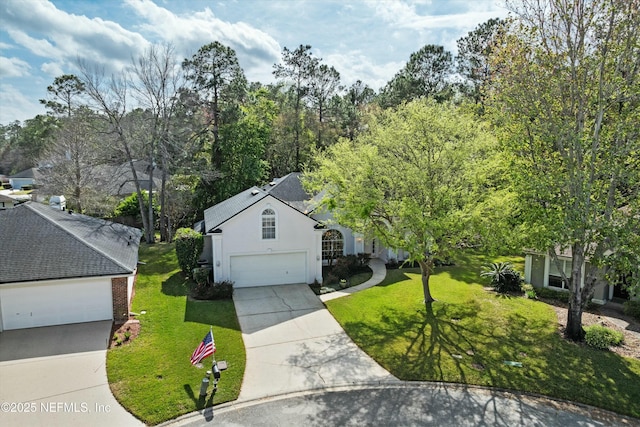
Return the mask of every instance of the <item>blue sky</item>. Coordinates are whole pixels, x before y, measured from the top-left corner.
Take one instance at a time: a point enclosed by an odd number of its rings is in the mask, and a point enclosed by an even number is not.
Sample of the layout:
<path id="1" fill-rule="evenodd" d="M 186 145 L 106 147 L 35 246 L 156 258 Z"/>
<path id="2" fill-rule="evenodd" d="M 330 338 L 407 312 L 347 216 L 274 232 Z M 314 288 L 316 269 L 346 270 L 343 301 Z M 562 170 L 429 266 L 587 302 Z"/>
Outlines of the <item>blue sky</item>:
<path id="1" fill-rule="evenodd" d="M 502 0 L 358 0 L 307 0 L 189 0 L 1 0 L 0 5 L 0 123 L 5 124 L 15 120 L 24 120 L 45 112 L 38 100 L 45 97 L 47 88 L 56 76 L 76 72 L 75 63 L 78 58 L 103 65 L 109 71 L 117 72 L 130 64 L 132 57 L 141 53 L 152 44 L 169 42 L 173 44 L 180 59 L 190 56 L 201 46 L 216 40 L 234 49 L 249 80 L 271 83 L 273 64 L 279 61 L 282 48 L 294 49 L 301 44 L 311 44 L 313 54 L 340 71 L 342 83 L 348 85 L 359 79 L 378 91 L 405 63 L 411 54 L 426 44 L 438 44 L 455 53 L 457 40 L 490 18 L 507 16 L 507 11 Z"/>

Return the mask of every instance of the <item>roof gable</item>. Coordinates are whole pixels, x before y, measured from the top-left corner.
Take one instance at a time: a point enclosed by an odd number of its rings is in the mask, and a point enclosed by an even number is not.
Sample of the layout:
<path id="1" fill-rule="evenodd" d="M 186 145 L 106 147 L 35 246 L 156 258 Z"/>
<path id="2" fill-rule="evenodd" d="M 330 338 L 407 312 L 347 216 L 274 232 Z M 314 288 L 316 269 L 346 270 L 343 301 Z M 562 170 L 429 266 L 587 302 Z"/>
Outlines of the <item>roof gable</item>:
<path id="1" fill-rule="evenodd" d="M 14 175 L 11 176 L 11 178 L 36 178 L 40 176 L 40 171 L 36 168 L 30 168 L 19 172 Z"/>
<path id="2" fill-rule="evenodd" d="M 269 192 L 257 187 L 252 187 L 232 197 L 209 208 L 204 212 L 205 232 L 210 233 L 214 231 L 223 224 L 260 201 L 268 197 L 274 199 L 302 215 L 308 217 L 303 211 L 280 199 Z"/>
<path id="3" fill-rule="evenodd" d="M 131 227 L 83 215 L 60 211 L 38 203 L 28 202 L 11 209 L 0 211 L 0 283 L 6 283 L 79 277 L 129 274 L 136 270 L 139 243 L 142 231 Z"/>

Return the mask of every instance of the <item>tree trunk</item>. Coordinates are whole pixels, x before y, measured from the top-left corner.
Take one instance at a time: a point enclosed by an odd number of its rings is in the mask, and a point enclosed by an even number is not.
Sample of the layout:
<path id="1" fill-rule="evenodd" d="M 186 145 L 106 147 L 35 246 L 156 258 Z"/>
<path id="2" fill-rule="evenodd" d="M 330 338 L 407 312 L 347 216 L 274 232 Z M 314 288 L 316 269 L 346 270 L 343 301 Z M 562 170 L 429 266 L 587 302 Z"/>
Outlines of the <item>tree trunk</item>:
<path id="1" fill-rule="evenodd" d="M 575 341 L 582 341 L 584 338 L 585 332 L 582 326 L 582 304 L 574 298 L 570 298 L 568 312 L 567 324 L 565 332 L 565 336 L 569 339 Z M 579 294 L 582 292 L 578 292 L 575 294 Z"/>
<path id="2" fill-rule="evenodd" d="M 427 260 L 419 261 L 419 263 L 421 270 L 421 275 L 424 297 L 424 302 L 426 306 L 429 306 L 431 302 L 435 301 L 430 292 L 429 280 L 431 272 L 432 264 L 432 259 Z"/>
<path id="3" fill-rule="evenodd" d="M 150 157 L 149 173 L 148 196 L 149 196 L 147 209 L 148 221 L 149 226 L 146 230 L 147 237 L 146 238 L 147 243 L 155 243 L 155 236 L 153 206 L 153 186 L 154 164 L 154 158 L 152 154 Z"/>
<path id="4" fill-rule="evenodd" d="M 138 205 L 145 232 L 145 239 L 147 243 L 151 243 L 148 239 L 148 231 L 150 226 L 145 210 L 144 201 L 142 191 L 135 167 L 133 161 L 130 149 L 124 138 L 122 138 L 122 134 L 123 133 L 119 132 L 121 141 L 127 157 L 134 181 L 135 186 L 138 197 Z"/>
<path id="5" fill-rule="evenodd" d="M 160 193 L 160 226 L 161 242 L 169 242 L 170 240 L 168 230 L 168 224 L 166 206 L 166 199 L 165 195 L 167 176 L 167 166 L 165 161 L 165 157 L 163 154 L 162 159 L 162 177 Z"/>
<path id="6" fill-rule="evenodd" d="M 582 316 L 583 308 L 586 302 L 587 295 L 589 294 L 588 289 L 582 288 L 583 276 L 582 267 L 585 258 L 583 246 L 577 243 L 572 246 L 572 255 L 573 255 L 571 276 L 565 279 L 569 282 L 570 295 L 568 311 L 567 312 L 567 323 L 565 331 L 565 336 L 569 339 L 575 341 L 583 341 L 585 332 L 582 326 Z"/>

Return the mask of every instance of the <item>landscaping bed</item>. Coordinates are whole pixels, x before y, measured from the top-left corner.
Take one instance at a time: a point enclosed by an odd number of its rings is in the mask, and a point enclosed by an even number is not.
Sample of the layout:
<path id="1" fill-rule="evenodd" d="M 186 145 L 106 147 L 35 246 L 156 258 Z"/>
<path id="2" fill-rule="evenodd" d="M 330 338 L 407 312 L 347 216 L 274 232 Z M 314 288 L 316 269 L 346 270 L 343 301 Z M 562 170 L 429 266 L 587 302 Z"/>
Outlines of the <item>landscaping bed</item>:
<path id="1" fill-rule="evenodd" d="M 621 322 L 615 320 L 607 316 L 604 316 L 596 312 L 583 312 L 582 318 L 583 326 L 601 325 L 614 330 L 620 331 L 624 336 L 624 342 L 618 346 L 612 346 L 609 350 L 621 356 L 631 358 L 640 359 L 640 332 L 634 332 L 640 330 L 640 324 L 631 319 L 626 318 L 625 323 L 629 322 L 630 326 L 635 330 L 631 330 L 626 327 L 621 326 Z M 567 308 L 556 305 L 552 305 L 557 317 L 557 325 L 559 333 L 563 335 L 567 322 Z"/>
<path id="2" fill-rule="evenodd" d="M 140 333 L 140 322 L 137 320 L 130 320 L 122 324 L 113 324 L 111 334 L 112 339 L 111 339 L 109 348 L 113 348 L 118 347 L 122 345 L 127 345 L 132 343 Z"/>

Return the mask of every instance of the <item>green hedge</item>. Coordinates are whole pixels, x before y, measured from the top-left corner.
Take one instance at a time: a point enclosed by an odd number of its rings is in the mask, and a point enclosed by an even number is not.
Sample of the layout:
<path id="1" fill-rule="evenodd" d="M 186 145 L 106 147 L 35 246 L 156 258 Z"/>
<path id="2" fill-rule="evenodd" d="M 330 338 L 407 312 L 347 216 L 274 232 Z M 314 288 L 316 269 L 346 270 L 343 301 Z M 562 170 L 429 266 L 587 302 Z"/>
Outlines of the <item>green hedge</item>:
<path id="1" fill-rule="evenodd" d="M 193 278 L 193 269 L 197 267 L 199 258 L 202 252 L 204 241 L 203 236 L 195 230 L 188 228 L 182 228 L 178 229 L 174 238 L 177 258 L 181 269 L 189 278 Z"/>
<path id="2" fill-rule="evenodd" d="M 191 295 L 194 299 L 203 300 L 231 299 L 233 294 L 233 282 L 227 281 L 222 282 L 208 283 L 196 283 L 192 285 L 191 291 Z"/>
<path id="3" fill-rule="evenodd" d="M 637 320 L 640 321 L 640 301 L 631 300 L 627 301 L 623 304 L 623 310 L 625 314 L 633 317 Z"/>
<path id="4" fill-rule="evenodd" d="M 538 298 L 548 299 L 553 300 L 567 304 L 569 301 L 570 293 L 566 291 L 560 291 L 548 288 L 536 288 L 536 293 Z"/>

